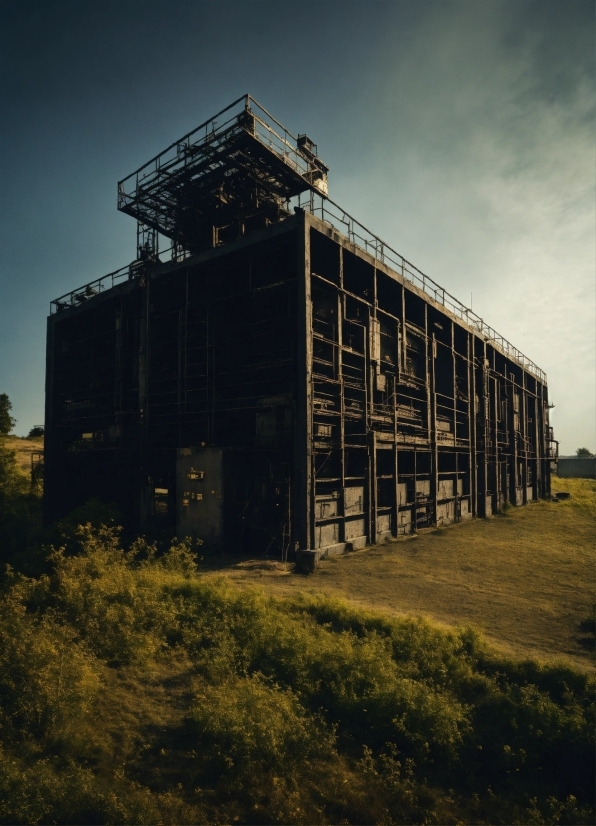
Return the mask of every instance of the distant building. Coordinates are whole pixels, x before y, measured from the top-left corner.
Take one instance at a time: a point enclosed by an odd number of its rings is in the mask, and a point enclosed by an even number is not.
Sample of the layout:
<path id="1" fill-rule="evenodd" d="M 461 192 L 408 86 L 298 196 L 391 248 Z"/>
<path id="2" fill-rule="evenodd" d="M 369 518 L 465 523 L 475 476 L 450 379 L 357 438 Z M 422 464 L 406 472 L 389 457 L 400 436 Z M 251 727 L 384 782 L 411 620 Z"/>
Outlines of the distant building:
<path id="1" fill-rule="evenodd" d="M 596 457 L 560 456 L 557 461 L 557 467 L 556 474 L 562 478 L 596 478 Z"/>
<path id="2" fill-rule="evenodd" d="M 45 517 L 57 518 L 92 496 L 116 502 L 133 530 L 196 536 L 246 552 L 277 553 L 284 559 L 300 548 L 339 551 L 428 527 L 495 513 L 507 502 L 518 505 L 550 494 L 550 463 L 555 455 L 545 374 L 476 315 L 327 198 L 327 170 L 310 138 L 292 135 L 247 95 L 181 140 L 119 184 L 119 209 L 137 219 L 138 261 L 53 301 L 48 322 Z M 170 239 L 167 252 L 159 251 L 159 237 Z"/>

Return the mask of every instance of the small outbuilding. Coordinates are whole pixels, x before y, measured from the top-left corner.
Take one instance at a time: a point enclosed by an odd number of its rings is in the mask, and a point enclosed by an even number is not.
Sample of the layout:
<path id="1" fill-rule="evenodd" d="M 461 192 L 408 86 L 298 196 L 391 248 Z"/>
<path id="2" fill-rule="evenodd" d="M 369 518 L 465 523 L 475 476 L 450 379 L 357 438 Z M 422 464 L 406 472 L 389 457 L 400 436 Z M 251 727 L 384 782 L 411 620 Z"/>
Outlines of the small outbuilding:
<path id="1" fill-rule="evenodd" d="M 596 478 L 596 457 L 561 456 L 558 460 L 557 465 L 557 475 L 561 478 Z"/>

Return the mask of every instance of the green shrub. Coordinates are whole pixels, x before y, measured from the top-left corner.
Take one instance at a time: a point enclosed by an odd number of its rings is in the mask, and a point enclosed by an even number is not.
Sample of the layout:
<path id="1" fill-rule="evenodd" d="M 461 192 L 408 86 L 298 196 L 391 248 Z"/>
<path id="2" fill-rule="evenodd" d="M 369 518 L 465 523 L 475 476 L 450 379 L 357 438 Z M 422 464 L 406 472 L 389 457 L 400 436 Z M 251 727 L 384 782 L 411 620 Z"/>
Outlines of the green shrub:
<path id="1" fill-rule="evenodd" d="M 114 527 L 119 523 L 120 515 L 116 507 L 112 504 L 104 502 L 96 498 L 92 498 L 72 511 L 63 519 L 50 526 L 46 532 L 45 539 L 48 544 L 58 545 L 64 548 L 67 553 L 80 553 L 82 549 L 82 544 L 89 533 L 81 533 L 81 526 L 88 525 L 97 532 L 103 527 Z"/>
<path id="2" fill-rule="evenodd" d="M 258 777 L 265 772 L 274 772 L 281 776 L 289 777 L 312 759 L 328 757 L 333 753 L 333 735 L 301 706 L 293 692 L 268 683 L 261 675 L 255 674 L 250 677 L 232 679 L 215 686 L 207 685 L 195 692 L 188 717 L 188 726 L 197 738 L 197 746 L 203 754 L 204 771 L 211 776 L 229 775 L 238 782 L 258 784 Z"/>
<path id="3" fill-rule="evenodd" d="M 174 543 L 166 553 L 158 557 L 155 546 L 148 545 L 144 540 L 137 540 L 127 552 L 121 549 L 119 539 L 120 528 L 104 526 L 96 530 L 89 524 L 78 527 L 77 534 L 80 547 L 79 555 L 66 556 L 62 548 L 53 552 L 52 558 L 55 568 L 52 576 L 40 582 L 48 591 L 41 598 L 48 599 L 61 617 L 74 627 L 96 655 L 113 665 L 148 660 L 166 647 L 178 628 L 178 605 L 167 593 L 167 586 L 196 572 L 196 560 L 188 543 Z"/>
<path id="4" fill-rule="evenodd" d="M 193 547 L 177 542 L 165 553 L 139 539 L 124 551 L 117 528 L 87 525 L 77 528 L 70 546 L 52 552 L 47 573 L 32 579 L 12 573 L 4 581 L 0 611 L 0 745 L 0 819 L 5 822 L 122 823 L 236 822 L 253 823 L 589 823 L 593 819 L 594 771 L 594 682 L 564 665 L 543 666 L 530 661 L 509 660 L 493 652 L 476 632 L 464 629 L 445 630 L 419 619 L 395 619 L 351 608 L 339 600 L 304 597 L 282 601 L 199 574 Z"/>
<path id="5" fill-rule="evenodd" d="M 203 821 L 199 812 L 169 794 L 156 794 L 123 777 L 103 777 L 78 764 L 54 758 L 42 758 L 30 764 L 0 749 L 0 824 L 98 824 L 111 823 L 135 825 L 139 824 L 186 823 Z"/>
<path id="6" fill-rule="evenodd" d="M 50 736 L 59 737 L 64 728 L 85 712 L 97 691 L 99 683 L 98 666 L 83 644 L 77 644 L 75 629 L 55 622 L 50 612 L 41 616 L 29 614 L 13 594 L 0 604 L 0 693 L 3 702 L 0 717 L 5 734 L 10 733 L 12 739 L 17 739 L 26 733 L 40 739 Z"/>
<path id="7" fill-rule="evenodd" d="M 33 544 L 41 540 L 41 500 L 39 492 L 32 491 L 28 477 L 18 468 L 15 451 L 8 448 L 0 433 L 0 568 L 8 563 L 23 568 L 37 569 L 34 558 L 37 554 Z"/>

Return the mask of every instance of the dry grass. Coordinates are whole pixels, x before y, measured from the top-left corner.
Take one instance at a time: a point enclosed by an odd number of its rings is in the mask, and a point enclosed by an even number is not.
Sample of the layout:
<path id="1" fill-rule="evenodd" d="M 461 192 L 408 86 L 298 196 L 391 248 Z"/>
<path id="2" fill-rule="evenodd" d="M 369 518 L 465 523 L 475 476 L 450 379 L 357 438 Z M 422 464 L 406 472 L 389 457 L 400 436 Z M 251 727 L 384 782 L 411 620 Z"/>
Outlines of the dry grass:
<path id="1" fill-rule="evenodd" d="M 22 438 L 17 436 L 7 436 L 5 439 L 5 447 L 11 450 L 15 451 L 17 464 L 20 470 L 28 475 L 31 473 L 31 454 L 36 451 L 43 451 L 44 447 L 44 440 L 43 436 L 35 439 Z"/>
<path id="2" fill-rule="evenodd" d="M 260 584 L 268 593 L 281 596 L 303 593 L 339 595 L 355 604 L 400 615 L 425 615 L 440 623 L 475 625 L 497 646 L 519 656 L 528 656 L 544 660 L 564 658 L 583 669 L 594 669 L 593 642 L 578 628 L 594 601 L 594 558 L 596 483 L 592 480 L 554 479 L 553 491 L 569 490 L 573 498 L 563 502 L 540 502 L 509 511 L 490 520 L 476 520 L 322 561 L 316 572 L 309 577 L 294 574 L 291 565 L 265 560 L 229 560 L 223 573 L 240 586 Z M 213 565 L 222 573 L 222 565 Z"/>

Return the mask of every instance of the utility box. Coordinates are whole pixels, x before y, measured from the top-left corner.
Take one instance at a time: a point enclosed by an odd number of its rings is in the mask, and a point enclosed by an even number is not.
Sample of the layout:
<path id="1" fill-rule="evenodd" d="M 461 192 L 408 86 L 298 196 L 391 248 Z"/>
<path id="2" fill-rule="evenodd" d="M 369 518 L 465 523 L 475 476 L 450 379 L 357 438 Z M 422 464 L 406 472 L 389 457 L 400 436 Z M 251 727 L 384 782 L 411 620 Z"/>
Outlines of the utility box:
<path id="1" fill-rule="evenodd" d="M 199 448 L 180 448 L 177 452 L 176 475 L 176 529 L 178 537 L 190 537 L 203 540 L 209 546 L 222 546 L 224 541 L 224 481 L 225 477 L 224 460 L 225 452 L 222 448 L 203 447 Z"/>

